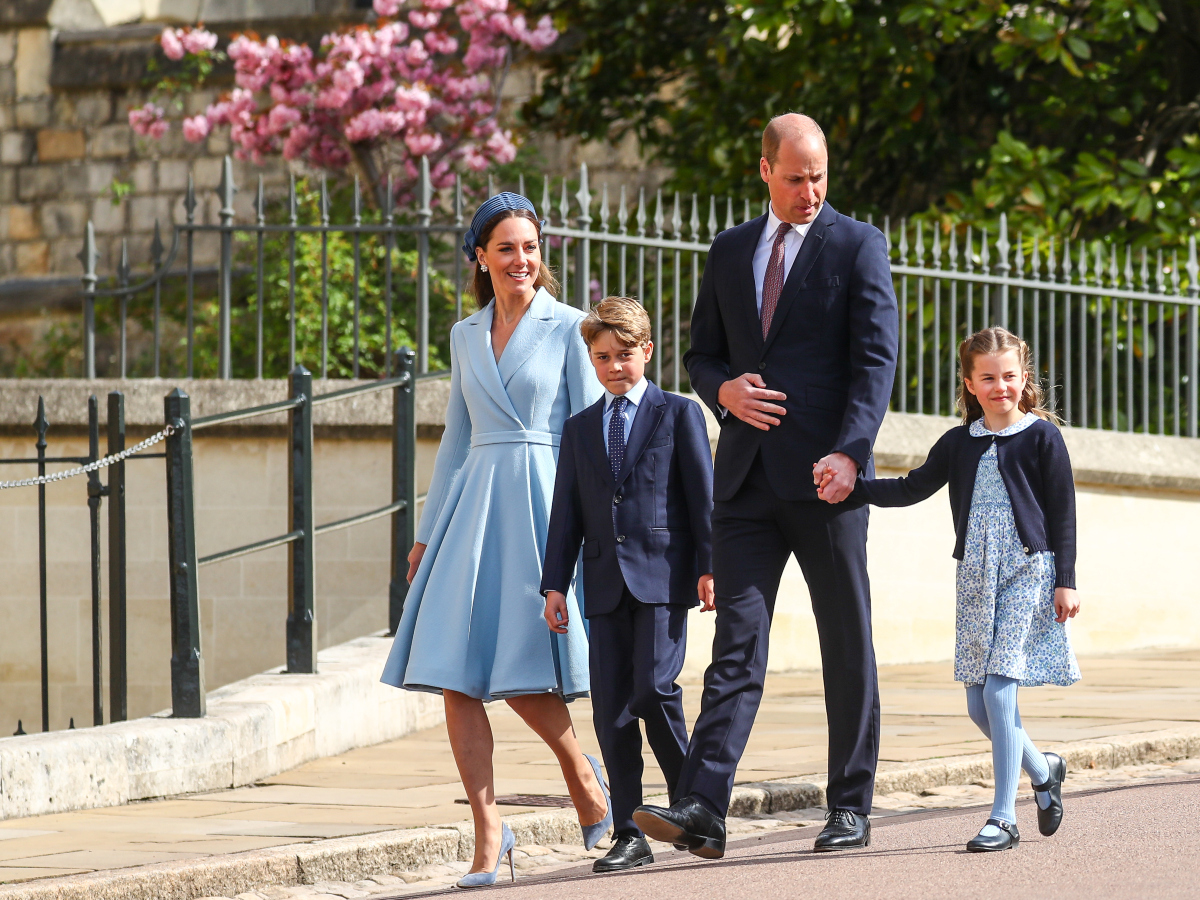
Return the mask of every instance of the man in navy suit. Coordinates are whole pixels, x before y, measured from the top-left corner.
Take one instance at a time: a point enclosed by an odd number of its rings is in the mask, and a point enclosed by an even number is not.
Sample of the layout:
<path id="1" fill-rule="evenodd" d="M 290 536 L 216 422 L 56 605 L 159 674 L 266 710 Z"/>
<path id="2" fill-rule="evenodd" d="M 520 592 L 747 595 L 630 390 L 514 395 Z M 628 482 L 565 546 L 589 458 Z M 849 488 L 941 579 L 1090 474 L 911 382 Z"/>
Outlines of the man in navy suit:
<path id="1" fill-rule="evenodd" d="M 713 609 L 711 558 L 712 460 L 703 412 L 695 401 L 665 393 L 643 376 L 653 350 L 648 314 L 636 300 L 612 296 L 600 302 L 580 326 L 605 394 L 597 403 L 567 421 L 562 435 L 541 590 L 547 599 L 544 615 L 551 630 L 564 634 L 569 626 L 565 597 L 582 545 L 584 614 L 589 621 L 590 671 L 594 723 L 611 786 L 615 841 L 609 853 L 594 864 L 594 872 L 618 871 L 653 862 L 650 846 L 631 816 L 643 799 L 640 720 L 674 798 L 688 743 L 680 689 L 675 681 L 684 663 L 687 611 L 701 601 L 705 610 Z"/>
<path id="2" fill-rule="evenodd" d="M 715 461 L 713 531 L 717 618 L 713 657 L 675 801 L 669 809 L 643 806 L 633 816 L 648 836 L 682 845 L 706 859 L 724 855 L 726 813 L 738 762 L 745 748 L 763 691 L 770 626 L 779 582 L 789 555 L 795 555 L 808 585 L 820 641 L 829 736 L 828 823 L 813 848 L 822 851 L 866 846 L 879 742 L 879 704 L 866 559 L 867 509 L 860 504 L 828 505 L 817 498 L 812 476 L 814 462 L 833 471 L 824 498 L 845 499 L 859 474 L 872 475 L 872 447 L 890 399 L 897 352 L 898 315 L 884 236 L 875 228 L 839 214 L 826 202 L 828 154 L 824 133 L 811 118 L 790 113 L 773 119 L 764 130 L 760 173 L 770 192 L 770 213 L 719 234 L 711 247 L 691 323 L 691 350 L 684 358 L 694 389 L 720 418 L 721 430 Z"/>

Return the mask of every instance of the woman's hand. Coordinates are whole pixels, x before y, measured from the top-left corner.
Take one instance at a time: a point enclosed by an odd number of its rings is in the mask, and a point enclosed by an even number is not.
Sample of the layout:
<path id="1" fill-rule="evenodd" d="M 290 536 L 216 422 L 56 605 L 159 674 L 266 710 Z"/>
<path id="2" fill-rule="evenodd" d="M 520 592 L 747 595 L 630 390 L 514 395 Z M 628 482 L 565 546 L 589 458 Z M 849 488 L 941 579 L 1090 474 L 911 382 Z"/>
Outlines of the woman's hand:
<path id="1" fill-rule="evenodd" d="M 409 568 L 406 579 L 410 585 L 426 550 L 427 544 L 415 542 L 408 556 Z"/>
<path id="2" fill-rule="evenodd" d="M 1056 622 L 1063 623 L 1068 619 L 1076 616 L 1080 608 L 1080 602 L 1075 589 L 1063 587 L 1056 587 L 1054 594 L 1054 607 L 1056 615 Z"/>
<path id="3" fill-rule="evenodd" d="M 699 577 L 698 586 L 698 596 L 701 602 L 701 613 L 715 610 L 715 601 L 714 580 L 712 574 L 705 574 Z"/>
<path id="4" fill-rule="evenodd" d="M 549 628 L 553 632 L 559 634 L 567 634 L 569 621 L 565 594 L 557 591 L 547 591 L 544 617 Z"/>

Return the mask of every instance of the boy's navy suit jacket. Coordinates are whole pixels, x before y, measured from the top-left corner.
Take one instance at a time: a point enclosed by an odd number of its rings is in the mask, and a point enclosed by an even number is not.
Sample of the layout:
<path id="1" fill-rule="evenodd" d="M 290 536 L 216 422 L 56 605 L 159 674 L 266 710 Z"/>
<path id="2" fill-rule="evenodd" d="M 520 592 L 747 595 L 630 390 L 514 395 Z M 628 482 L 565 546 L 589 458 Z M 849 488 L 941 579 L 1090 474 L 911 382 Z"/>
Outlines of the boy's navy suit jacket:
<path id="1" fill-rule="evenodd" d="M 667 393 L 649 381 L 630 430 L 623 470 L 614 481 L 604 439 L 602 422 L 606 397 L 566 421 L 562 434 L 541 590 L 567 592 L 582 544 L 584 615 L 589 618 L 615 611 L 626 585 L 635 599 L 652 604 L 697 605 L 697 579 L 711 571 L 712 458 L 703 411 L 693 400 Z"/>

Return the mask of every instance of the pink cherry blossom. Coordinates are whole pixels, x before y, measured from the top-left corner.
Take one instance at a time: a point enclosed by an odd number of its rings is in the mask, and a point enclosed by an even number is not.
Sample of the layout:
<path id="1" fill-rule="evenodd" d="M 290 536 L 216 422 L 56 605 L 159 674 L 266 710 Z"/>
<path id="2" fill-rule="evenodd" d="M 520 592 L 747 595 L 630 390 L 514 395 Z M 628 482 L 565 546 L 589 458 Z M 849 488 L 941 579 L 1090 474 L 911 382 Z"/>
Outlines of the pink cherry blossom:
<path id="1" fill-rule="evenodd" d="M 197 143 L 203 140 L 211 132 L 211 125 L 206 115 L 201 114 L 185 119 L 182 124 L 182 132 L 185 139 L 191 143 Z"/>
<path id="2" fill-rule="evenodd" d="M 180 37 L 183 49 L 188 53 L 197 55 L 215 49 L 218 41 L 217 36 L 201 27 L 184 29 Z"/>
<path id="3" fill-rule="evenodd" d="M 396 196 L 410 196 L 420 157 L 429 157 L 431 176 L 437 188 L 452 185 L 456 170 L 484 171 L 493 164 L 510 162 L 517 152 L 513 136 L 497 122 L 497 99 L 515 47 L 544 48 L 558 36 L 548 16 L 533 25 L 505 0 L 373 0 L 379 21 L 323 36 L 318 49 L 273 37 L 238 36 L 227 46 L 234 73 L 234 90 L 182 124 L 186 139 L 199 141 L 220 126 L 226 128 L 238 158 L 260 160 L 276 153 L 319 169 L 341 170 L 362 154 L 369 153 L 375 171 L 402 176 Z M 217 39 L 201 28 L 163 30 L 163 52 L 180 58 L 213 52 Z M 149 104 L 130 113 L 130 123 L 141 135 L 162 136 L 169 126 L 160 106 Z"/>
<path id="4" fill-rule="evenodd" d="M 178 30 L 171 28 L 167 28 L 162 33 L 160 37 L 160 42 L 165 56 L 174 61 L 182 60 L 186 52 Z"/>

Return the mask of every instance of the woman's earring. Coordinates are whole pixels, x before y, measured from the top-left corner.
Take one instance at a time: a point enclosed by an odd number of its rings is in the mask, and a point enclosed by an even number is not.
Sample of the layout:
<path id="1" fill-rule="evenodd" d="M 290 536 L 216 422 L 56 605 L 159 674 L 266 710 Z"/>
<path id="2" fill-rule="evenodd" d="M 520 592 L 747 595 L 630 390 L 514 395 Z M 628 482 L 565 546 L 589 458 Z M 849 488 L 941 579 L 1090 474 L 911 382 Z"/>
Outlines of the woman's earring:
<path id="1" fill-rule="evenodd" d="M 488 272 L 488 267 L 485 265 L 481 263 L 480 266 L 480 271 L 484 272 Z"/>

